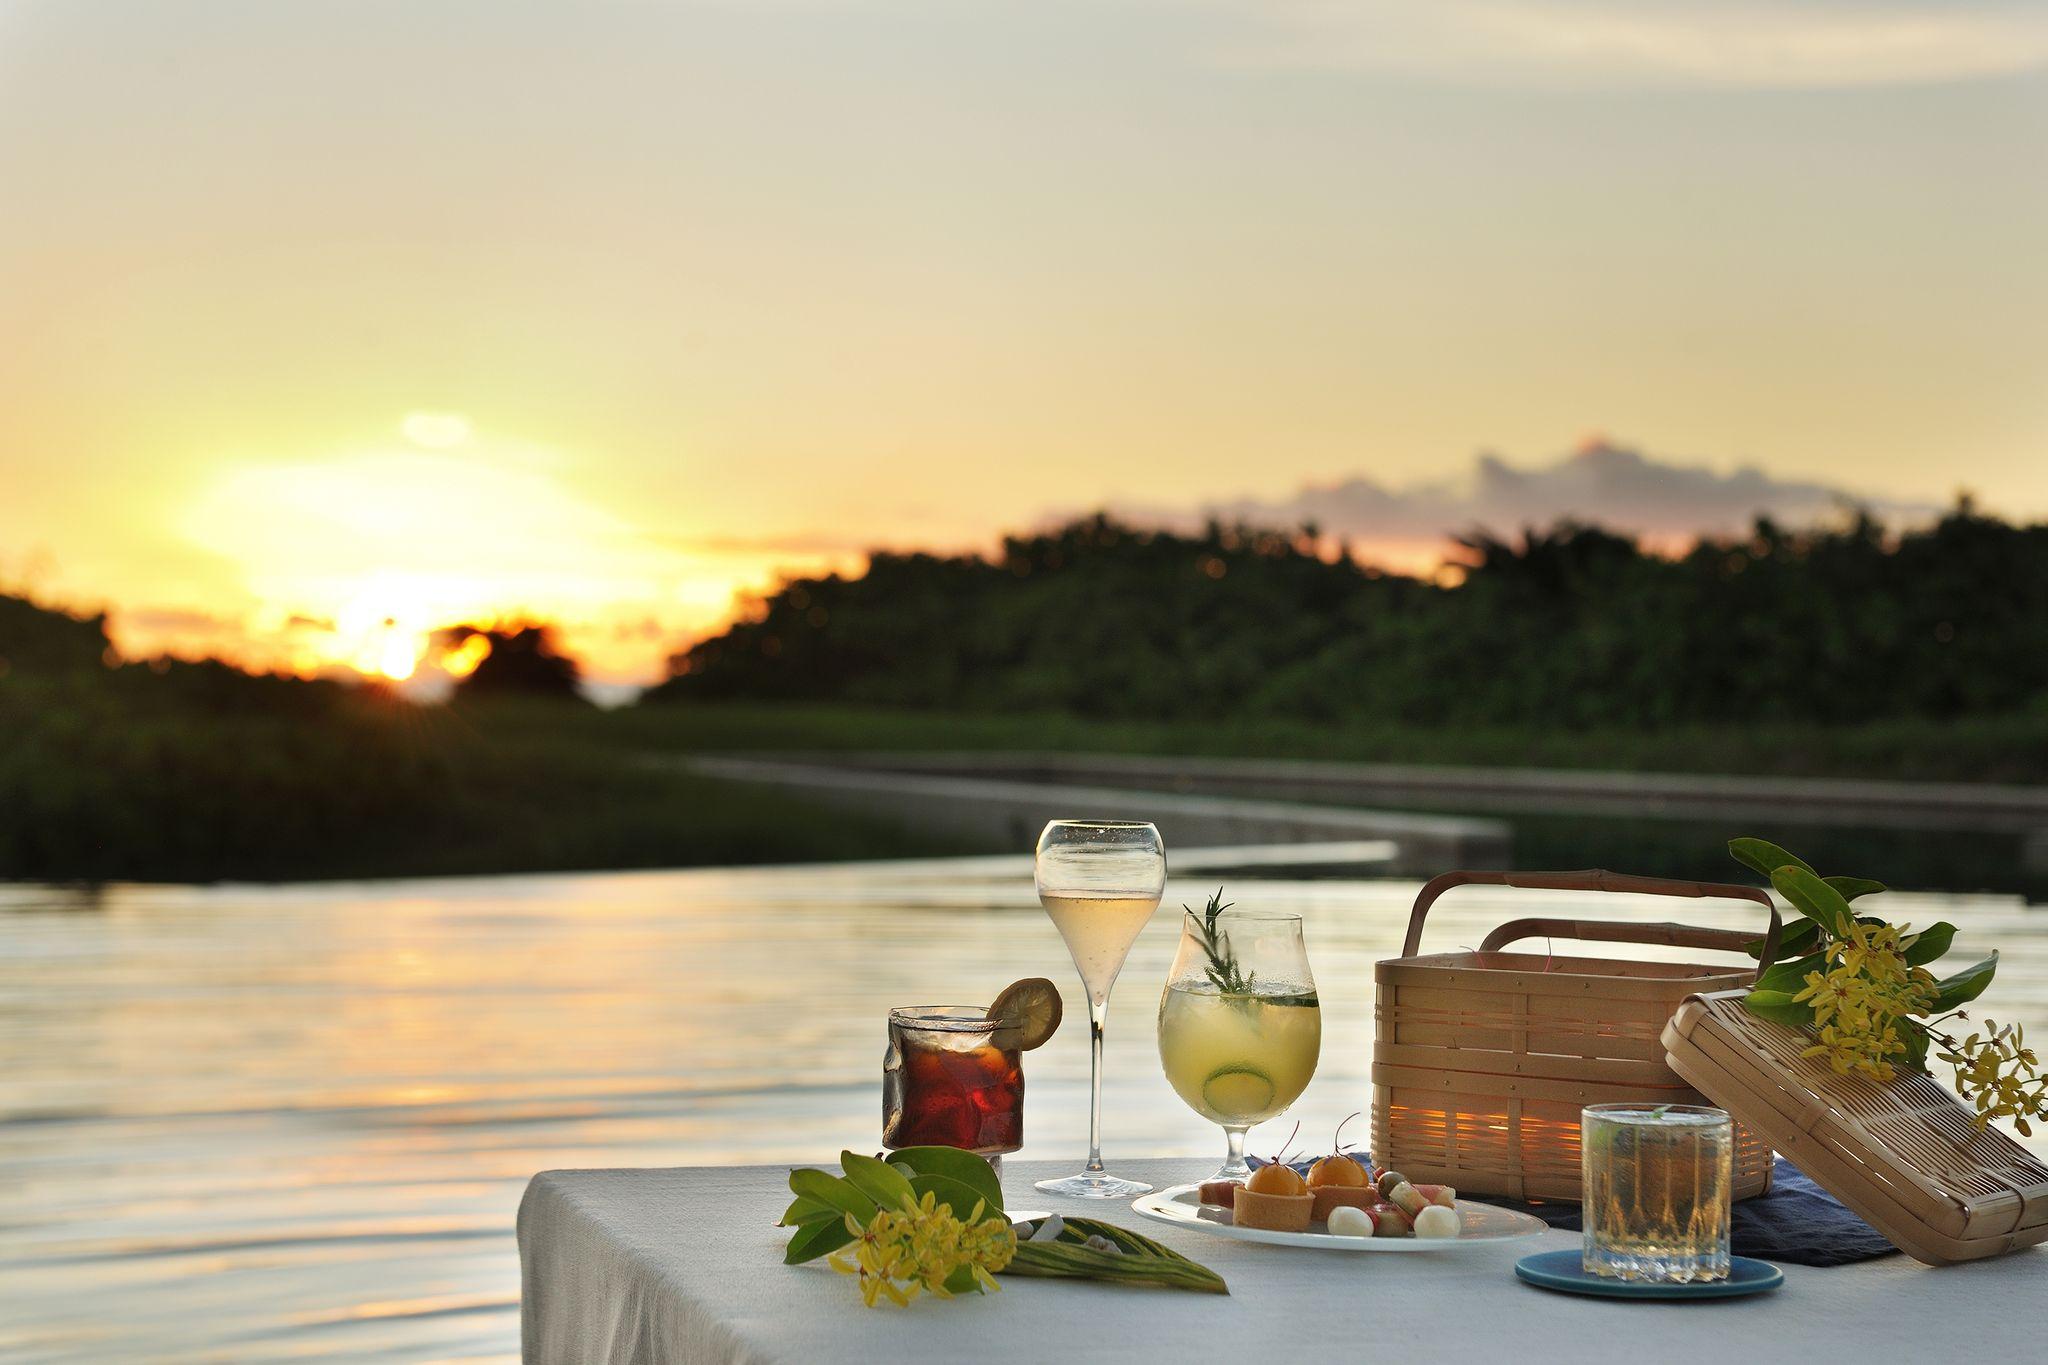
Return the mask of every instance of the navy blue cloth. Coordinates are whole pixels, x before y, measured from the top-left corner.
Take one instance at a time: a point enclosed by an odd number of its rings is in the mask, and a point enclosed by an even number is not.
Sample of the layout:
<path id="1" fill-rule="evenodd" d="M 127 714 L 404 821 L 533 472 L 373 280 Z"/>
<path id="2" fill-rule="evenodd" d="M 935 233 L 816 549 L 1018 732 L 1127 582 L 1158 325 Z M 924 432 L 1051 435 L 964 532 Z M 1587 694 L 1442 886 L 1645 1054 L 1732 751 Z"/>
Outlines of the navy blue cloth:
<path id="1" fill-rule="evenodd" d="M 1735 1203 L 1732 1216 L 1731 1250 L 1735 1254 L 1777 1262 L 1819 1267 L 1841 1266 L 1890 1254 L 1897 1250 L 1883 1236 L 1783 1157 L 1777 1159 L 1772 1187 L 1765 1195 Z M 1579 1205 L 1553 1202 L 1536 1203 L 1473 1195 L 1482 1202 L 1525 1210 L 1561 1230 L 1576 1231 L 1582 1227 Z M 1304 1174 L 1310 1162 L 1289 1162 Z M 1360 1160 L 1368 1159 L 1364 1153 L 1351 1153 Z M 1253 1165 L 1267 1164 L 1253 1157 Z"/>
<path id="2" fill-rule="evenodd" d="M 1772 1187 L 1766 1194 L 1733 1204 L 1730 1247 L 1734 1254 L 1777 1262 L 1819 1267 L 1841 1266 L 1890 1254 L 1897 1250 L 1886 1238 L 1785 1159 L 1777 1159 Z M 1524 1209 L 1563 1231 L 1581 1229 L 1581 1210 L 1577 1204 L 1533 1203 L 1482 1197 L 1483 1202 Z"/>

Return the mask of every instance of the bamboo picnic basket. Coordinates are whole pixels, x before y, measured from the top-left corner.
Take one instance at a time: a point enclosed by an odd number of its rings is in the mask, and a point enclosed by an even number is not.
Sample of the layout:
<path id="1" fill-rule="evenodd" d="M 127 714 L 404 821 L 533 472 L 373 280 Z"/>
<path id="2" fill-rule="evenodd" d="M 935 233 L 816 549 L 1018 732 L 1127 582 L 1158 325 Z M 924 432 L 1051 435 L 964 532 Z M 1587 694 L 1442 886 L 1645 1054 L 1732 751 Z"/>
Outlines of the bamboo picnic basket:
<path id="1" fill-rule="evenodd" d="M 2048 1240 L 2048 1166 L 1997 1129 L 1977 1130 L 1972 1113 L 1929 1075 L 1903 1070 L 1889 1083 L 1838 1075 L 1824 1063 L 1801 1055 L 1812 1039 L 1803 1031 L 1752 1015 L 1742 1004 L 1742 990 L 1705 993 L 1683 1003 L 1662 1032 L 1672 1068 L 1745 1124 L 1749 1124 L 1804 1171 L 1904 1251 L 1925 1263 L 1938 1265 L 1993 1256 Z"/>
<path id="2" fill-rule="evenodd" d="M 1453 1185 L 1462 1193 L 1577 1202 L 1581 1195 L 1580 1112 L 1585 1105 L 1611 1102 L 1702 1103 L 1706 1100 L 1668 1065 L 1661 1036 L 1673 1013 L 1690 995 L 1745 987 L 1774 959 L 1782 925 L 1771 896 L 1758 888 L 1635 876 L 1595 869 L 1569 872 L 1449 872 L 1425 884 L 1414 903 L 1401 957 L 1377 963 L 1371 1147 L 1376 1160 L 1416 1180 Z M 1669 924 L 1522 918 L 1499 926 L 1475 950 L 1419 955 L 1422 928 L 1430 908 L 1445 891 L 1464 885 L 1739 899 L 1762 905 L 1769 917 L 1758 965 L 1721 966 L 1572 957 L 1502 951 L 1506 944 L 1536 937 L 1667 945 L 1742 953 L 1755 932 Z M 1774 1158 L 1767 1140 L 1739 1121 L 1735 1125 L 1734 1198 L 1751 1198 L 1769 1189 Z"/>

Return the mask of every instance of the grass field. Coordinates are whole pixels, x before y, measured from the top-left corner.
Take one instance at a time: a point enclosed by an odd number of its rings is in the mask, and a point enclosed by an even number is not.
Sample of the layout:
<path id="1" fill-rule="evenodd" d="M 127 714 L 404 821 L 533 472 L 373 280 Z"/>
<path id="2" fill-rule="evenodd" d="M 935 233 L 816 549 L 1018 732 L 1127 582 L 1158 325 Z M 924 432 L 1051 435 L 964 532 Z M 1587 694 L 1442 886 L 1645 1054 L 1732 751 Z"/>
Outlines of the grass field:
<path id="1" fill-rule="evenodd" d="M 274 880 L 790 862 L 974 851 L 889 822 L 822 810 L 777 792 L 727 784 L 644 763 L 583 731 L 579 707 L 419 708 L 364 694 L 308 713 L 156 707 L 105 688 L 41 687 L 14 681 L 0 701 L 0 879 L 193 881 Z"/>

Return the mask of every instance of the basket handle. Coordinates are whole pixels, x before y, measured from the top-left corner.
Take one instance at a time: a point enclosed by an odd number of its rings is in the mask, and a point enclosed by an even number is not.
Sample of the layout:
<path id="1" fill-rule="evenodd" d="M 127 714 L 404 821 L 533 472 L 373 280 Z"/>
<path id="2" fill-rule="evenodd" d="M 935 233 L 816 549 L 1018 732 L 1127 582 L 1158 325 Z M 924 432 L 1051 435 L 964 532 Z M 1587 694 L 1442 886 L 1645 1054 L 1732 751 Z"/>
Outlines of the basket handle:
<path id="1" fill-rule="evenodd" d="M 1427 911 L 1443 893 L 1459 885 L 1496 885 L 1523 888 L 1650 894 L 1697 898 L 1710 897 L 1751 900 L 1764 906 L 1770 917 L 1756 968 L 1759 976 L 1775 962 L 1782 932 L 1780 912 L 1768 893 L 1756 887 L 1666 879 L 1590 869 L 1564 872 L 1512 872 L 1456 871 L 1442 874 L 1425 884 L 1414 903 L 1401 955 L 1416 956 Z M 1654 943 L 1744 952 L 1750 937 L 1740 931 L 1708 929 L 1676 924 L 1637 924 L 1525 918 L 1498 927 L 1481 944 L 1487 952 L 1516 939 L 1543 934 L 1589 940 Z"/>
<path id="2" fill-rule="evenodd" d="M 1648 923 L 1574 920 L 1547 918 L 1530 918 L 1511 921 L 1492 930 L 1480 944 L 1480 951 L 1493 951 L 1522 939 L 1548 937 L 1685 947 L 1742 953 L 1756 937 L 1747 931 L 1701 927 L 1669 922 Z"/>

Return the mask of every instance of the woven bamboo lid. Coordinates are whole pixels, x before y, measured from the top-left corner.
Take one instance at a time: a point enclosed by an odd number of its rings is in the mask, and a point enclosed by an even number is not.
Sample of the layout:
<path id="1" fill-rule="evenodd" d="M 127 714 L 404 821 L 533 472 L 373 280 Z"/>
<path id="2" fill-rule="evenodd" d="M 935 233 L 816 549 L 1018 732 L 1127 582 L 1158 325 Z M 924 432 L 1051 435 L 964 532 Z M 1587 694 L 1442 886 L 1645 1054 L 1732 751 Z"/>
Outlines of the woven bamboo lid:
<path id="1" fill-rule="evenodd" d="M 1801 1055 L 1811 1040 L 1804 1032 L 1752 1015 L 1743 1007 L 1741 990 L 1689 996 L 1662 1031 L 1671 1069 L 1731 1114 L 1769 1139 L 1775 1148 L 1906 1252 L 1931 1265 L 1981 1258 L 2048 1241 L 2048 1166 L 1997 1129 L 1978 1130 L 1968 1109 L 1929 1076 L 1903 1070 L 1889 1083 L 1838 1075 L 1824 1063 Z"/>

